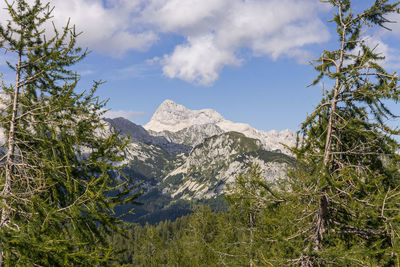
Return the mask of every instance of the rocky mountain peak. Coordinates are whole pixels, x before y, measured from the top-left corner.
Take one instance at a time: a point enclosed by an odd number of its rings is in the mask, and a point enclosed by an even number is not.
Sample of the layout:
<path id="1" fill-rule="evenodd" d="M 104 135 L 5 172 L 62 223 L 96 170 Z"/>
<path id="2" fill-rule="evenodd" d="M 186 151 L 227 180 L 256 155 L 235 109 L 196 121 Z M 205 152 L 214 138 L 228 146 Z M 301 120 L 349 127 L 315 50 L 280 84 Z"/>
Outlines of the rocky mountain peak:
<path id="1" fill-rule="evenodd" d="M 215 124 L 224 120 L 222 116 L 214 110 L 210 109 L 196 110 L 191 110 L 183 106 L 178 104 L 171 100 L 165 100 L 158 108 L 152 117 L 149 123 L 144 126 L 145 129 L 157 132 L 165 131 L 176 132 L 188 127 L 195 125 Z"/>
<path id="2" fill-rule="evenodd" d="M 163 102 L 160 105 L 153 116 L 160 115 L 167 112 L 169 113 L 178 114 L 178 113 L 185 114 L 190 112 L 190 110 L 182 105 L 178 104 L 175 102 L 171 100 L 168 99 Z"/>

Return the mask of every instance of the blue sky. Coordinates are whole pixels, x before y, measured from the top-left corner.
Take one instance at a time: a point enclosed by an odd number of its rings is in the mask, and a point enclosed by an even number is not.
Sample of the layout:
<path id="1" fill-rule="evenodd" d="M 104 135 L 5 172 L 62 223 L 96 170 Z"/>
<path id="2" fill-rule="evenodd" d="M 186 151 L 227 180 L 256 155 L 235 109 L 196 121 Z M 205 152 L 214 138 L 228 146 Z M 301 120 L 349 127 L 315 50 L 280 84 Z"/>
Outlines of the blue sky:
<path id="1" fill-rule="evenodd" d="M 83 76 L 79 88 L 89 88 L 92 80 L 107 80 L 99 89 L 97 94 L 103 99 L 109 99 L 108 106 L 112 111 L 109 116 L 122 115 L 139 124 L 147 123 L 158 105 L 167 98 L 192 109 L 213 108 L 229 120 L 247 123 L 258 129 L 267 130 L 297 129 L 307 113 L 311 112 L 321 96 L 321 86 L 307 87 L 317 74 L 308 62 L 321 54 L 322 50 L 336 48 L 335 28 L 327 22 L 332 13 L 328 5 L 321 4 L 318 0 L 89 0 L 54 0 L 50 3 L 55 6 L 54 21 L 60 27 L 69 18 L 82 33 L 78 44 L 92 51 L 85 60 L 76 67 Z M 367 31 L 365 35 L 372 45 L 379 44 L 378 50 L 387 56 L 386 67 L 395 72 L 400 66 L 400 24 L 394 24 L 390 33 L 379 30 Z M 354 8 L 360 10 L 372 0 L 354 0 Z M 12 80 L 5 68 L 0 58 L 0 71 L 4 72 L 5 80 Z M 0 22 L 6 17 L 4 11 L 0 11 Z M 400 113 L 400 107 L 393 106 L 395 112 Z"/>

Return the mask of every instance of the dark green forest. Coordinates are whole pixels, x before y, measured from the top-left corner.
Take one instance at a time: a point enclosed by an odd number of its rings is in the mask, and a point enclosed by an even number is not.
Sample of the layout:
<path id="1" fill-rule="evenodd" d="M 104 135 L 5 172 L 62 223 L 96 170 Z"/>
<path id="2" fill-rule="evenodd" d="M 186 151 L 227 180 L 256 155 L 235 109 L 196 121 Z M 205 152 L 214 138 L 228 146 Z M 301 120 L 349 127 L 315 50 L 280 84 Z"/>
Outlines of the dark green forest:
<path id="1" fill-rule="evenodd" d="M 298 133 L 297 145 L 290 148 L 294 159 L 285 179 L 272 183 L 264 180 L 257 165 L 236 177 L 224 199 L 209 200 L 208 204 L 177 202 L 163 213 L 147 217 L 139 224 L 126 223 L 123 216 L 141 216 L 138 202 L 141 186 L 123 169 L 124 149 L 130 140 L 114 131 L 101 135 L 97 132 L 105 128 L 101 118 L 106 103 L 99 101 L 95 94 L 102 81 L 94 82 L 93 87 L 82 93 L 76 93 L 80 76 L 70 68 L 88 53 L 75 45 L 79 35 L 69 23 L 62 29 L 53 28 L 52 37 L 45 36 L 42 25 L 51 19 L 52 7 L 39 1 L 17 0 L 6 4 L 11 18 L 8 24 L 0 26 L 0 49 L 14 56 L 8 65 L 17 78 L 14 84 L 1 84 L 5 97 L 1 99 L 0 127 L 6 131 L 6 142 L 0 154 L 0 266 L 278 266 L 400 266 L 400 180 L 399 129 L 391 126 L 390 121 L 396 118 L 389 107 L 400 100 L 399 75 L 387 72 L 380 64 L 384 58 L 365 42 L 363 35 L 368 28 L 389 28 L 389 15 L 400 12 L 400 3 L 387 0 L 371 1 L 371 7 L 354 14 L 354 0 L 323 0 L 333 11 L 332 23 L 337 27 L 337 46 L 332 50 L 324 50 L 312 64 L 317 74 L 311 85 L 326 83 L 332 87 L 324 88 L 320 102 L 304 121 Z M 172 222 L 167 218 L 185 215 Z M 149 208 L 162 205 L 162 199 Z M 220 207 L 213 211 L 209 205 Z"/>

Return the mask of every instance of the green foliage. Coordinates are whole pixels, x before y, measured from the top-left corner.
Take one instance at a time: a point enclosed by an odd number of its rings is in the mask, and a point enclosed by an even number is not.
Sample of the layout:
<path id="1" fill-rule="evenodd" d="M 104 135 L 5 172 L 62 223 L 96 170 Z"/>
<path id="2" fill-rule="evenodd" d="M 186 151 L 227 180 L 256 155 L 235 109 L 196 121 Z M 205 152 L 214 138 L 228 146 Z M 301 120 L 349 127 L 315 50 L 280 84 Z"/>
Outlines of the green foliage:
<path id="1" fill-rule="evenodd" d="M 16 83 L 7 85 L 2 81 L 3 98 L 0 100 L 5 107 L 0 114 L 0 127 L 6 131 L 5 156 L 1 159 L 0 172 L 0 192 L 1 210 L 0 235 L 0 265 L 11 266 L 31 266 L 100 265 L 114 255 L 113 248 L 105 241 L 105 235 L 120 228 L 121 220 L 112 213 L 116 206 L 133 200 L 137 196 L 128 194 L 132 188 L 115 164 L 123 159 L 123 153 L 127 140 L 122 139 L 115 133 L 110 133 L 107 127 L 100 119 L 105 103 L 99 101 L 94 95 L 96 89 L 101 82 L 96 82 L 89 92 L 77 93 L 75 91 L 80 76 L 69 68 L 84 58 L 87 52 L 75 47 L 77 35 L 74 28 L 67 25 L 60 31 L 54 27 L 52 32 L 44 27 L 51 17 L 52 10 L 48 4 L 44 5 L 38 0 L 32 4 L 19 0 L 6 5 L 11 18 L 8 24 L 0 26 L 1 49 L 6 51 L 10 57 L 7 63 L 16 76 Z"/>
<path id="2" fill-rule="evenodd" d="M 198 149 L 205 148 L 209 147 L 218 140 L 223 140 L 221 144 L 222 145 L 227 145 L 231 147 L 233 149 L 238 149 L 237 153 L 253 151 L 257 150 L 260 148 L 260 144 L 259 140 L 247 137 L 241 133 L 237 132 L 227 132 L 220 135 L 218 135 L 206 138 L 203 143 L 202 143 L 198 145 L 193 149 Z"/>
<path id="3" fill-rule="evenodd" d="M 247 157 L 251 156 L 250 157 L 258 158 L 264 161 L 265 162 L 270 162 L 285 163 L 289 165 L 293 165 L 296 163 L 295 162 L 294 158 L 278 152 L 267 151 L 262 149 L 259 149 L 259 150 L 248 152 L 241 155 L 236 159 L 241 162 L 244 161 Z"/>
<path id="4" fill-rule="evenodd" d="M 272 199 L 268 198 L 272 186 L 263 180 L 258 166 L 254 166 L 246 173 L 237 177 L 232 193 L 227 198 L 229 212 L 223 211 L 213 212 L 209 206 L 201 205 L 196 207 L 194 213 L 180 218 L 174 222 L 166 221 L 153 226 L 148 224 L 144 226 L 137 226 L 129 230 L 129 241 L 120 240 L 117 236 L 112 237 L 116 247 L 122 250 L 126 248 L 118 264 L 125 264 L 129 266 L 258 266 L 269 265 L 280 266 L 280 262 L 272 259 L 275 255 L 285 255 L 292 252 L 292 248 L 271 238 L 277 231 L 281 230 L 282 220 L 288 221 L 289 213 L 277 205 L 282 202 L 279 197 L 275 198 L 273 205 L 269 205 Z"/>
<path id="5" fill-rule="evenodd" d="M 166 180 L 165 178 L 165 181 L 162 181 L 167 185 L 174 185 L 176 186 L 180 184 L 182 180 L 183 176 L 182 172 L 181 174 L 180 172 L 179 174 L 168 176 Z"/>

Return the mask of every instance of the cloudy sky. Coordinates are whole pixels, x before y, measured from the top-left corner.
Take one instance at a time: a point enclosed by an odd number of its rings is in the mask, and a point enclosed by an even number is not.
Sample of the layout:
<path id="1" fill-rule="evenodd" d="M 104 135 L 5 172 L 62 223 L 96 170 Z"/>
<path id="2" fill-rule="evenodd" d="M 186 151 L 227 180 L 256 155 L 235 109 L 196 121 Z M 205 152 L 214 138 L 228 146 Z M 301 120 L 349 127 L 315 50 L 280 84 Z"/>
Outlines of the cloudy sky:
<path id="1" fill-rule="evenodd" d="M 69 18 L 82 33 L 77 43 L 93 52 L 76 67 L 82 75 L 81 88 L 89 88 L 92 80 L 104 80 L 108 81 L 97 92 L 102 99 L 109 99 L 110 116 L 124 116 L 139 124 L 145 124 L 160 103 L 166 99 L 171 99 L 192 109 L 213 108 L 232 121 L 245 122 L 259 129 L 267 130 L 298 129 L 299 125 L 318 102 L 321 92 L 321 86 L 307 87 L 316 75 L 309 62 L 319 56 L 323 50 L 337 47 L 334 25 L 327 22 L 332 14 L 330 7 L 315 0 L 67 0 L 52 0 L 51 5 L 55 6 L 53 19 L 57 26 L 62 27 Z M 400 67 L 400 23 L 391 25 L 392 33 L 376 29 L 364 33 L 371 45 L 379 44 L 377 49 L 387 57 L 385 66 L 393 72 Z M 354 10 L 361 9 L 373 0 L 354 0 Z M 5 69 L 4 63 L 0 58 L 0 71 L 4 72 L 6 81 L 13 79 Z M 0 23 L 6 19 L 6 12 L 0 9 Z M 5 5 L 0 0 L 0 8 Z"/>

